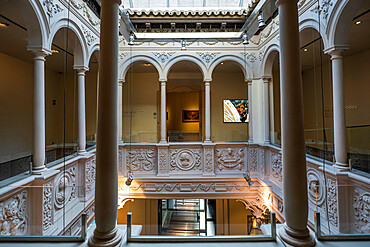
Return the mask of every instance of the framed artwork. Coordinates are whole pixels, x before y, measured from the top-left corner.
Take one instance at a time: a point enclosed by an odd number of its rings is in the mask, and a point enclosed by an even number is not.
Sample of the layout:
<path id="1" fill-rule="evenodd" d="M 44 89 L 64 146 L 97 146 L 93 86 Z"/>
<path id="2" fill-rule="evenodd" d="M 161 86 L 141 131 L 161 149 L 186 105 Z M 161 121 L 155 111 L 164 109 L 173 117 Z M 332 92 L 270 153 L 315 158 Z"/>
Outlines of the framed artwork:
<path id="1" fill-rule="evenodd" d="M 249 117 L 248 100 L 244 99 L 229 99 L 227 100 L 223 100 L 223 122 L 226 123 L 245 123 L 249 122 Z"/>
<path id="2" fill-rule="evenodd" d="M 183 110 L 182 119 L 183 122 L 199 122 L 199 110 Z"/>

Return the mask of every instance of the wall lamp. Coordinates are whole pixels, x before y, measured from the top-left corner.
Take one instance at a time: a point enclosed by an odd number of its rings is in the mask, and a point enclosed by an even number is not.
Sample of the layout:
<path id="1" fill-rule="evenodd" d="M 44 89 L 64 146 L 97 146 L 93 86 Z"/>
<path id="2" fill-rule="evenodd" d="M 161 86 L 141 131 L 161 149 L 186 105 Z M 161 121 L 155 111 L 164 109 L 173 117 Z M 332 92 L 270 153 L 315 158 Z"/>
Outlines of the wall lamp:
<path id="1" fill-rule="evenodd" d="M 132 46 L 133 44 L 134 46 L 134 40 L 135 38 L 133 33 L 131 33 L 129 37 L 129 40 L 128 45 Z"/>
<path id="2" fill-rule="evenodd" d="M 184 39 L 182 39 L 181 44 L 181 50 L 185 51 L 186 49 L 186 40 Z"/>
<path id="3" fill-rule="evenodd" d="M 258 24 L 259 22 L 258 27 L 260 29 L 261 29 L 266 26 L 265 22 L 264 21 L 262 12 L 260 12 L 257 18 L 258 20 Z"/>
<path id="4" fill-rule="evenodd" d="M 134 177 L 131 171 L 128 172 L 128 177 L 125 183 L 128 187 L 129 186 L 131 185 L 133 180 L 134 180 Z"/>
<path id="5" fill-rule="evenodd" d="M 248 173 L 244 173 L 246 174 L 243 174 L 244 179 L 245 179 L 249 186 L 252 186 L 254 183 L 251 179 Z"/>
<path id="6" fill-rule="evenodd" d="M 249 44 L 248 37 L 247 38 L 247 33 L 245 32 L 242 36 L 243 41 L 243 45 L 245 45 Z"/>

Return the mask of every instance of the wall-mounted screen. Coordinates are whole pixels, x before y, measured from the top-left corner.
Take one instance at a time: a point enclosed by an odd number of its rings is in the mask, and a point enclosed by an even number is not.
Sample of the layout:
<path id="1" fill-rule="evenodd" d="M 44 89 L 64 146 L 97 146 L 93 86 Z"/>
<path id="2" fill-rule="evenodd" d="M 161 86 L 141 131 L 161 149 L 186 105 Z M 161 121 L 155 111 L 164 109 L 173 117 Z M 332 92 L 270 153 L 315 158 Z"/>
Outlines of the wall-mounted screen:
<path id="1" fill-rule="evenodd" d="M 249 117 L 248 100 L 242 100 L 236 99 L 238 100 L 233 100 L 229 99 L 231 100 L 223 100 L 223 122 L 226 123 L 234 123 L 249 122 Z"/>

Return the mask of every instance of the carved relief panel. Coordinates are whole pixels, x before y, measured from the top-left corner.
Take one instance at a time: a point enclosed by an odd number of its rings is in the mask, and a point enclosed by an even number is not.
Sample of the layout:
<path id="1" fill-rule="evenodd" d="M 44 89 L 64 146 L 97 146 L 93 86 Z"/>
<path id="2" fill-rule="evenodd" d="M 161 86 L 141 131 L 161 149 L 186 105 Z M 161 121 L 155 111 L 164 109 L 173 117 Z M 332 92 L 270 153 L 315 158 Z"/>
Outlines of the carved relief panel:
<path id="1" fill-rule="evenodd" d="M 276 153 L 272 153 L 271 160 L 271 175 L 275 178 L 280 182 L 282 182 L 282 166 L 281 155 Z"/>
<path id="2" fill-rule="evenodd" d="M 76 177 L 77 165 L 75 165 L 62 172 L 55 178 L 54 183 L 54 206 L 56 210 L 56 211 L 62 208 L 67 205 L 70 201 L 76 198 L 77 187 L 76 182 Z"/>
<path id="3" fill-rule="evenodd" d="M 363 190 L 359 188 L 355 188 L 354 193 L 353 203 L 354 217 L 355 224 L 354 225 L 354 230 L 356 233 L 365 234 L 363 233 L 369 234 L 370 232 L 370 193 Z"/>
<path id="4" fill-rule="evenodd" d="M 153 173 L 153 175 L 156 171 L 156 163 L 157 158 L 156 149 L 154 148 L 134 148 L 130 149 L 127 149 L 126 152 L 125 163 L 126 161 L 126 167 L 127 171 L 132 171 L 135 175 L 135 172 L 146 173 Z"/>
<path id="5" fill-rule="evenodd" d="M 216 151 L 216 170 L 219 171 L 231 171 L 229 170 L 238 171 L 242 171 L 245 166 L 245 155 L 244 148 L 238 147 L 239 148 L 234 148 L 228 147 L 230 148 L 217 148 Z"/>
<path id="6" fill-rule="evenodd" d="M 170 149 L 169 155 L 170 157 L 170 161 L 169 172 L 171 173 L 185 172 L 198 173 L 202 171 L 202 150 L 199 148 L 178 148 L 174 149 Z"/>

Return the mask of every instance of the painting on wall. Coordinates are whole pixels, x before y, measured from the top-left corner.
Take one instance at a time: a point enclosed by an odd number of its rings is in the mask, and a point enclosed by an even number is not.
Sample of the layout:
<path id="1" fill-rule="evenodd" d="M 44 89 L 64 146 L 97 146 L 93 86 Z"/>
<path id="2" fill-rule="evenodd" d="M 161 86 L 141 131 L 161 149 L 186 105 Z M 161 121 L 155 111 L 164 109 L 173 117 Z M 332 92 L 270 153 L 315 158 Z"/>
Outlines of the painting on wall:
<path id="1" fill-rule="evenodd" d="M 185 122 L 199 122 L 199 110 L 183 110 L 183 114 L 182 121 Z"/>
<path id="2" fill-rule="evenodd" d="M 223 122 L 226 123 L 244 123 L 249 122 L 249 117 L 248 100 L 244 99 L 230 99 L 228 100 L 223 100 Z"/>

